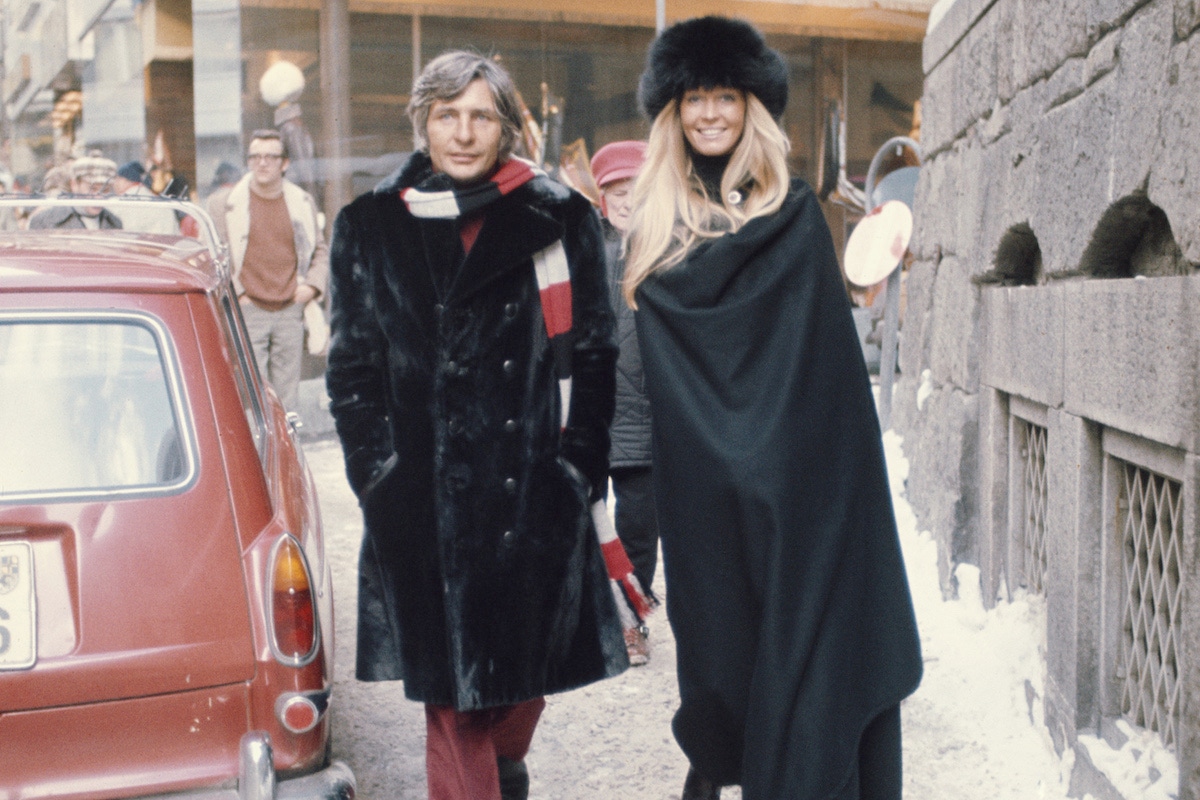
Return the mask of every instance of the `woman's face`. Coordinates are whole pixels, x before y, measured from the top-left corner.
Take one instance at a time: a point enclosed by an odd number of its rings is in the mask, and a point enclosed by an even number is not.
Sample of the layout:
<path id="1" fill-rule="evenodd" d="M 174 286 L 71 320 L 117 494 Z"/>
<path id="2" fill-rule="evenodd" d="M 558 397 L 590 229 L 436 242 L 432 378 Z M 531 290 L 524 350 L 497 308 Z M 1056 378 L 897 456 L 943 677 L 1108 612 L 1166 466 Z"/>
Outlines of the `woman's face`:
<path id="1" fill-rule="evenodd" d="M 707 156 L 722 156 L 731 152 L 739 141 L 744 128 L 746 103 L 744 94 L 741 90 L 725 87 L 687 90 L 680 100 L 680 118 L 685 136 L 695 152 Z"/>

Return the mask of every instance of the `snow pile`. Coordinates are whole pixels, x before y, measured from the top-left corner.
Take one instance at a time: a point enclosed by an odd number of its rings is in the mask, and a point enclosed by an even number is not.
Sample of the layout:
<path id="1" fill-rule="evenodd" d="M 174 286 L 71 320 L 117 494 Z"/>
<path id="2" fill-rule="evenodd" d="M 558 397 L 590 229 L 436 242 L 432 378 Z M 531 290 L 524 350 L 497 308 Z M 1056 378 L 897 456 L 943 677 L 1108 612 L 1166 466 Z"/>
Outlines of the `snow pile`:
<path id="1" fill-rule="evenodd" d="M 954 571 L 959 597 L 944 600 L 939 586 L 937 546 L 928 532 L 919 532 L 917 520 L 904 494 L 909 464 L 903 453 L 901 437 L 889 430 L 883 436 L 895 513 L 922 640 L 926 671 L 920 689 L 904 703 L 905 796 L 930 800 L 978 798 L 993 800 L 1065 800 L 1075 760 L 1072 749 L 1057 757 L 1043 718 L 1046 638 L 1046 610 L 1043 596 L 1017 591 L 1011 601 L 986 610 L 982 601 L 978 567 L 961 564 Z M 1117 750 L 1093 736 L 1079 736 L 1092 763 L 1129 800 L 1175 800 L 1179 781 L 1177 762 L 1154 733 L 1138 730 L 1121 721 L 1116 724 L 1128 740 Z"/>

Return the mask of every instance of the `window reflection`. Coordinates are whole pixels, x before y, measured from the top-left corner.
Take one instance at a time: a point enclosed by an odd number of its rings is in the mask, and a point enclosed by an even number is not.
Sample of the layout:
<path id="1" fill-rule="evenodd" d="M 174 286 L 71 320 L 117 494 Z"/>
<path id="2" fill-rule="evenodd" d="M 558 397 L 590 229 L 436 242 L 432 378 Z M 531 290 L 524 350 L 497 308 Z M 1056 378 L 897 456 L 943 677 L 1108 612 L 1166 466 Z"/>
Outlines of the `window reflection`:
<path id="1" fill-rule="evenodd" d="M 16 321 L 0 323 L 0 446 L 0 496 L 37 492 L 86 491 L 172 484 L 185 477 L 186 455 L 172 405 L 168 379 L 155 335 L 146 327 L 135 322 Z"/>

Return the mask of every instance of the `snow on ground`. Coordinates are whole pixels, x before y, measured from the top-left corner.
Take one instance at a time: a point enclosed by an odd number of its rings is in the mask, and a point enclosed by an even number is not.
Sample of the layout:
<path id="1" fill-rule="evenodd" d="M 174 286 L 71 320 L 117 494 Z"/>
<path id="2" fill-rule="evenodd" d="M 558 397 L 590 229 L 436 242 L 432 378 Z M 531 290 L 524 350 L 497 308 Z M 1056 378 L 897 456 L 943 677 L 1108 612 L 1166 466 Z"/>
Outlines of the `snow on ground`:
<path id="1" fill-rule="evenodd" d="M 908 469 L 900 436 L 889 430 L 883 437 L 896 516 L 923 646 L 925 673 L 918 691 L 904 703 L 905 795 L 912 798 L 1046 800 L 1066 798 L 1075 756 L 1071 750 L 1057 758 L 1043 720 L 1046 614 L 1043 597 L 1018 591 L 1012 600 L 986 611 L 982 602 L 978 567 L 960 564 L 955 572 L 959 598 L 946 600 L 939 589 L 936 546 L 928 532 L 921 532 L 904 492 Z M 1156 735 L 1117 722 L 1129 740 L 1117 750 L 1092 735 L 1080 737 L 1092 761 L 1128 800 L 1174 800 L 1178 791 L 1178 764 Z"/>

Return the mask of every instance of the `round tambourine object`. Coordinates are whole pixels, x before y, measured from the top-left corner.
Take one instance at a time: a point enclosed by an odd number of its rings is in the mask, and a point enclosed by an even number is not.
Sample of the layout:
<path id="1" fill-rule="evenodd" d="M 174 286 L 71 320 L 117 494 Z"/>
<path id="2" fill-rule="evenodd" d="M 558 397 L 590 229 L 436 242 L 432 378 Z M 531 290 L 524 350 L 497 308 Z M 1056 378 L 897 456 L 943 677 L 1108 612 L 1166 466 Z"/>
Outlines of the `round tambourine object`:
<path id="1" fill-rule="evenodd" d="M 844 255 L 845 275 L 850 282 L 861 287 L 873 286 L 886 278 L 901 262 L 912 234 L 913 220 L 909 207 L 902 201 L 892 200 L 879 205 L 861 220 L 852 232 L 846 246 Z"/>

